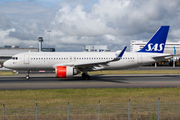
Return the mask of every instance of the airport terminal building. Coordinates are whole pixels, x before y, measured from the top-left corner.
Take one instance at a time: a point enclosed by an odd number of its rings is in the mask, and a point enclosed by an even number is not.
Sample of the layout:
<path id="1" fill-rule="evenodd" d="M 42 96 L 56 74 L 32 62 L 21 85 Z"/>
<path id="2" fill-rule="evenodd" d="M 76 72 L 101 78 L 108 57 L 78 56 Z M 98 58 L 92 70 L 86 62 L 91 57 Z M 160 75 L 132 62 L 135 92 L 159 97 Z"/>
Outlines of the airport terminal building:
<path id="1" fill-rule="evenodd" d="M 107 46 L 108 45 L 85 45 L 84 48 L 84 52 L 113 52 L 113 50 L 109 50 Z"/>

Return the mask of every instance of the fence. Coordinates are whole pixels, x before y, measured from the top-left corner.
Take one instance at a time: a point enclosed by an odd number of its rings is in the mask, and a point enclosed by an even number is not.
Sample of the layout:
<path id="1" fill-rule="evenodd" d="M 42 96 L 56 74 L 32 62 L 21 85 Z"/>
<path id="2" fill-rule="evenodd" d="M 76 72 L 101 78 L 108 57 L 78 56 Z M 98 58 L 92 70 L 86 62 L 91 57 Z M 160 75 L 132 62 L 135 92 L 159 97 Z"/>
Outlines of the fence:
<path id="1" fill-rule="evenodd" d="M 159 98 L 157 102 L 146 102 L 142 103 L 136 102 L 131 102 L 130 100 L 126 103 L 118 103 L 102 104 L 99 100 L 98 104 L 92 105 L 70 105 L 68 102 L 67 106 L 45 107 L 39 107 L 36 103 L 35 107 L 29 108 L 7 108 L 3 103 L 3 107 L 0 111 L 0 119 L 5 120 L 12 120 L 10 119 L 17 120 L 45 120 L 43 119 L 50 120 L 102 120 L 159 120 L 180 119 L 180 102 L 164 101 L 160 101 Z"/>

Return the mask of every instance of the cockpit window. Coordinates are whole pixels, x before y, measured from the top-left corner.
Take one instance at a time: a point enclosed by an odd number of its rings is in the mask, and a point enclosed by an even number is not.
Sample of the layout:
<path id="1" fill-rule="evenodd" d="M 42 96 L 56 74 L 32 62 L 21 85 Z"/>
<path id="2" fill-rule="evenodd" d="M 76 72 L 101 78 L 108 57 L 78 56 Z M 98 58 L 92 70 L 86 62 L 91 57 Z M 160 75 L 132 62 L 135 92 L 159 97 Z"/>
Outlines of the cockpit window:
<path id="1" fill-rule="evenodd" d="M 18 57 L 12 57 L 13 60 L 18 60 Z"/>

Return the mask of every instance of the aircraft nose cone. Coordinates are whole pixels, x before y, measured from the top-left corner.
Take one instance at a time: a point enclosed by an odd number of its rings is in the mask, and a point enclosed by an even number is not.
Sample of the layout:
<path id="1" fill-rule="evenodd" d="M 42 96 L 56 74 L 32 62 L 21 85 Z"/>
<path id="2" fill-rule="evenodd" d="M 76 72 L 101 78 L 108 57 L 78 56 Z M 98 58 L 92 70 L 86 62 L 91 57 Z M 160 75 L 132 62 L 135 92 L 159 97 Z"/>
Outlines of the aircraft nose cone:
<path id="1" fill-rule="evenodd" d="M 8 61 L 5 61 L 3 64 L 4 67 L 7 68 L 9 67 Z"/>

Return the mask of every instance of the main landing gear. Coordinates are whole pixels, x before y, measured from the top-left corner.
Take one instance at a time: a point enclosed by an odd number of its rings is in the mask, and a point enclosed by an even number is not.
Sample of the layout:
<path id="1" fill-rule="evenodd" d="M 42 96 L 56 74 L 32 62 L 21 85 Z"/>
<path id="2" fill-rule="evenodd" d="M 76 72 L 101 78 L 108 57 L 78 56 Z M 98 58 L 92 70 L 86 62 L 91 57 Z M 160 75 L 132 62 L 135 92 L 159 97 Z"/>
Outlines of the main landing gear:
<path id="1" fill-rule="evenodd" d="M 90 79 L 90 76 L 88 74 L 84 73 L 83 72 L 82 77 L 83 79 L 88 80 Z"/>
<path id="2" fill-rule="evenodd" d="M 86 80 L 89 80 L 90 78 L 91 77 L 87 74 L 87 70 L 86 69 L 82 70 L 83 74 L 82 72 L 82 78 Z"/>
<path id="3" fill-rule="evenodd" d="M 26 78 L 27 81 L 30 77 L 29 76 L 30 71 L 27 71 L 27 74 L 25 78 Z"/>

